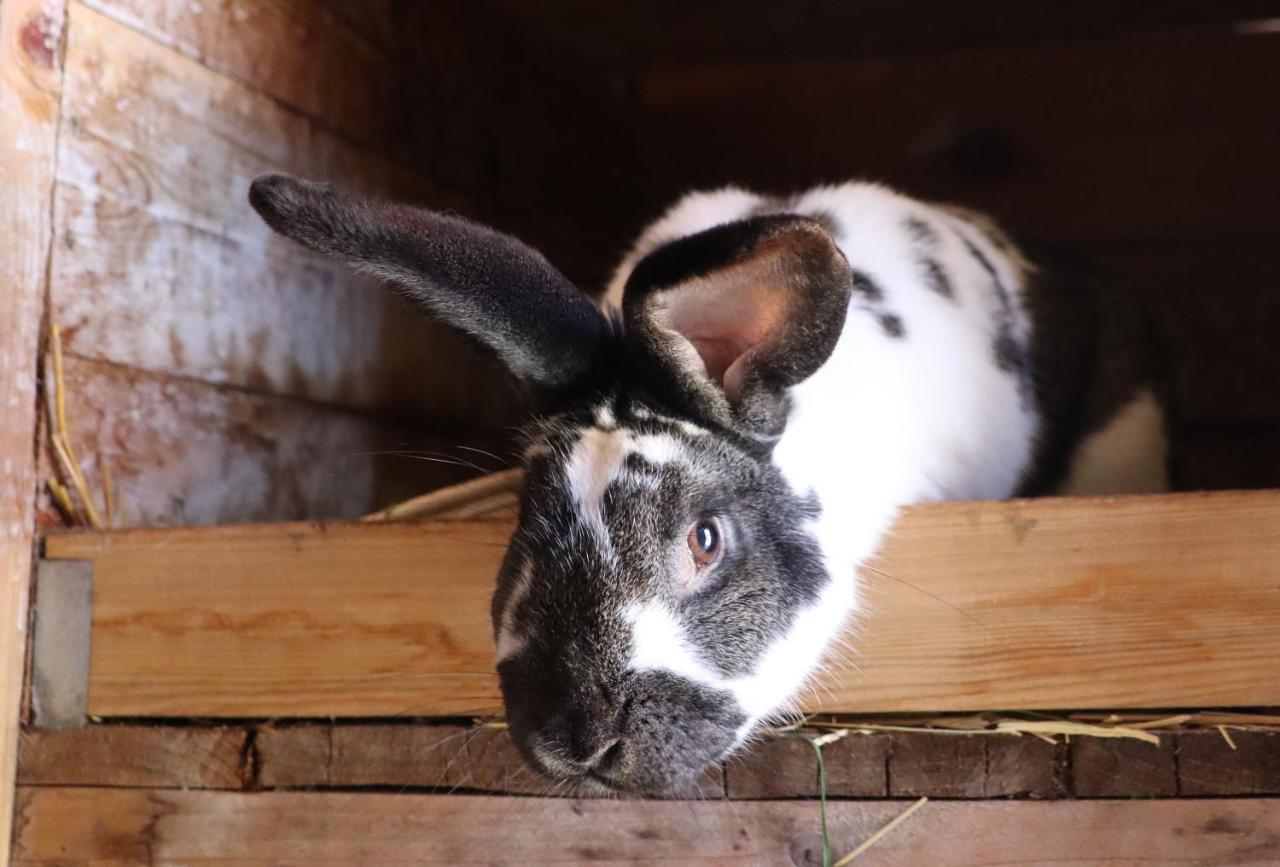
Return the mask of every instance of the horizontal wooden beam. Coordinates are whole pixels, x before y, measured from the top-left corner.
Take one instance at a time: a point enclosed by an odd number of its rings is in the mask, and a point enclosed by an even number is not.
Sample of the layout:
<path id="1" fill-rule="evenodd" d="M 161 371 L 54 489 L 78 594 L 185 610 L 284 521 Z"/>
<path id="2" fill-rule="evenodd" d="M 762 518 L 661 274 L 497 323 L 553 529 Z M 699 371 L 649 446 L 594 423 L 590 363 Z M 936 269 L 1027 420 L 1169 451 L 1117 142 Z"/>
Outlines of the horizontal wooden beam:
<path id="1" fill-rule="evenodd" d="M 489 863 L 821 863 L 819 807 L 814 801 L 672 802 L 363 793 L 233 792 L 84 788 L 20 788 L 14 861 L 26 865 L 82 863 L 327 864 L 374 863 L 454 864 Z M 1036 802 L 1032 801 L 929 802 L 869 848 L 868 863 L 904 865 L 1200 863 L 1207 864 L 1271 864 L 1280 830 L 1280 799 L 1214 799 L 1210 800 Z M 909 801 L 833 801 L 827 805 L 827 827 L 834 856 L 851 851 L 904 811 Z"/>
<path id="2" fill-rule="evenodd" d="M 845 712 L 1280 705 L 1280 643 L 1280 492 L 1248 492 L 1118 498 L 946 503 L 915 507 L 904 513 L 864 585 L 864 611 L 848 635 L 857 657 L 805 702 L 808 710 Z M 492 665 L 488 596 L 511 526 L 509 518 L 393 524 L 272 525 L 62 534 L 46 539 L 47 558 L 92 560 L 94 589 L 88 710 L 94 716 L 258 717 L 492 714 L 501 711 Z"/>

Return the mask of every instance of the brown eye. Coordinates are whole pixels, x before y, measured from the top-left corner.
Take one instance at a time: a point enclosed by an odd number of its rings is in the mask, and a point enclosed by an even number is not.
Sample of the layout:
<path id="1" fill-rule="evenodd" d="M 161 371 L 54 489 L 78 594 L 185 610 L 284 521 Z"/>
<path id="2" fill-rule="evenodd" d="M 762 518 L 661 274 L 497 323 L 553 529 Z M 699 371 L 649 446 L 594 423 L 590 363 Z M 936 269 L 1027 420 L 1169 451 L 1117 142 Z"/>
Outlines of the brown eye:
<path id="1" fill-rule="evenodd" d="M 721 556 L 723 545 L 722 535 L 719 522 L 714 516 L 697 521 L 691 528 L 687 538 L 688 546 L 694 561 L 700 569 L 714 564 Z"/>

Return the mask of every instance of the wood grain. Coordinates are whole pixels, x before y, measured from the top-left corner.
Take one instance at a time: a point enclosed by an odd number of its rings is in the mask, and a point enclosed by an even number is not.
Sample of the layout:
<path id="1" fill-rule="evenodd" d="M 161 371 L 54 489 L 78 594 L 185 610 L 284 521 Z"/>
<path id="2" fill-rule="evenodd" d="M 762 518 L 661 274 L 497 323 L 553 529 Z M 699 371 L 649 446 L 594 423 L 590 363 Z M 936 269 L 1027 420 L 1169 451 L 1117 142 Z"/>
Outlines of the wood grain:
<path id="1" fill-rule="evenodd" d="M 1280 794 L 1280 730 L 1228 730 L 1230 741 L 1220 732 L 1211 730 L 1179 733 L 1176 737 L 1179 794 L 1186 796 L 1220 796 L 1226 794 L 1255 795 Z"/>
<path id="2" fill-rule="evenodd" d="M 18 768 L 18 784 L 49 786 L 81 785 L 159 788 L 240 789 L 247 783 L 249 770 L 246 760 L 247 730 L 243 728 L 122 725 L 89 725 L 60 731 L 33 729 L 22 732 Z"/>
<path id="3" fill-rule="evenodd" d="M 211 68 L 281 102 L 366 145 L 379 146 L 393 129 L 394 115 L 387 86 L 391 52 L 343 19 L 332 5 L 305 0 L 214 0 L 194 6 L 185 0 L 84 0 L 86 5 Z"/>
<path id="4" fill-rule="evenodd" d="M 236 793 L 57 788 L 20 789 L 14 857 L 22 864 L 113 863 L 282 865 L 376 863 L 454 864 L 491 863 L 821 863 L 817 803 L 796 801 L 704 802 L 693 809 L 679 802 L 494 798 L 470 796 L 345 793 Z M 863 856 L 867 864 L 954 867 L 1015 863 L 1027 865 L 1193 863 L 1204 865 L 1272 865 L 1280 832 L 1280 799 L 1200 801 L 1062 802 L 931 802 Z M 843 801 L 828 804 L 828 826 L 834 852 L 849 851 L 902 811 L 906 803 Z"/>
<path id="5" fill-rule="evenodd" d="M 1274 631 L 1280 626 L 1279 494 L 1255 492 L 1116 498 L 934 504 L 907 510 L 885 546 L 881 565 L 864 579 L 864 615 L 850 635 L 859 667 L 827 680 L 806 709 L 849 712 L 990 710 L 999 708 L 1257 706 L 1280 704 Z M 494 713 L 500 710 L 492 666 L 488 595 L 511 525 L 501 521 L 429 521 L 417 524 L 297 525 L 55 535 L 46 542 L 47 557 L 94 560 L 95 601 L 89 707 L 95 715 L 234 716 L 343 716 Z"/>
<path id="6" fill-rule="evenodd" d="M 342 516 L 354 518 L 432 488 L 470 478 L 476 471 L 425 458 L 429 455 L 468 455 L 455 449 L 461 443 L 493 449 L 501 447 L 485 437 L 422 433 L 406 426 L 319 404 L 259 394 L 68 356 L 65 367 L 70 429 L 91 487 L 100 492 L 102 462 L 109 464 L 123 525 L 201 524 Z"/>
<path id="7" fill-rule="evenodd" d="M 469 429 L 499 430 L 512 419 L 513 393 L 496 367 L 460 339 L 420 317 L 391 293 L 352 276 L 348 270 L 273 235 L 248 206 L 245 193 L 253 176 L 277 169 L 325 179 L 368 193 L 429 200 L 438 207 L 454 207 L 460 200 L 374 153 L 353 146 L 268 97 L 199 64 L 78 3 L 71 8 L 65 110 L 69 121 L 60 148 L 51 313 L 63 328 L 69 353 L 166 374 L 364 409 L 379 409 Z M 225 9 L 202 18 L 232 15 Z"/>
<path id="8" fill-rule="evenodd" d="M 51 235 L 51 198 L 63 68 L 61 45 L 66 6 L 58 0 L 6 0 L 0 4 L 0 266 L 4 288 L 0 288 L 0 458 L 0 842 L 9 840 L 18 724 L 21 712 L 34 530 L 36 398 L 39 336 L 47 292 L 46 271 Z M 0 865 L 9 863 L 9 847 L 0 845 Z"/>
<path id="9" fill-rule="evenodd" d="M 1106 739 L 1087 737 L 1073 739 L 1070 746 L 1072 791 L 1080 797 L 1171 797 L 1178 794 L 1178 775 L 1174 736 L 1162 733 L 1159 746 L 1134 740 Z"/>

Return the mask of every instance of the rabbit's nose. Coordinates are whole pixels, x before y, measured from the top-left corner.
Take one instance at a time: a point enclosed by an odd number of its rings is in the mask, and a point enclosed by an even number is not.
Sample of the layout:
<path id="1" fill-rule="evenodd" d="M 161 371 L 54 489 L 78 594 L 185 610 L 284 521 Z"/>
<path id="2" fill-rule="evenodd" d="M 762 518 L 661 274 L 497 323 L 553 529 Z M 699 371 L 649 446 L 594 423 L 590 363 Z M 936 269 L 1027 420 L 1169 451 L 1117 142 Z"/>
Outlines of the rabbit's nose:
<path id="1" fill-rule="evenodd" d="M 542 766 L 553 774 L 566 777 L 577 777 L 592 772 L 603 773 L 612 766 L 622 747 L 622 738 L 616 735 L 586 739 L 579 737 L 562 742 L 544 737 L 539 737 L 530 745 L 535 757 Z"/>
<path id="2" fill-rule="evenodd" d="M 622 742 L 622 737 L 615 736 L 608 738 L 603 738 L 589 746 L 585 744 L 580 745 L 576 750 L 571 750 L 569 756 L 570 761 L 579 766 L 583 771 L 604 770 L 609 766 L 620 750 Z"/>

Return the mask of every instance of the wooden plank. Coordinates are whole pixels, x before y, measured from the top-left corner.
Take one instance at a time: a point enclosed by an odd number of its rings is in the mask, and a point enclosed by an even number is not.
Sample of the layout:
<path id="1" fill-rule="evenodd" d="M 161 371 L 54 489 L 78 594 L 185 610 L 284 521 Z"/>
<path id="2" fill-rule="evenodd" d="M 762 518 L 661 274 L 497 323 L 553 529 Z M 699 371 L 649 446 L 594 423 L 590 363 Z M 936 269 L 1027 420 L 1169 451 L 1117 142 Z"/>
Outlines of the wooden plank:
<path id="1" fill-rule="evenodd" d="M 750 800 L 816 796 L 818 789 L 818 769 L 816 753 L 808 741 L 799 737 L 765 738 L 752 745 L 748 753 L 731 761 L 725 769 L 727 797 L 734 799 Z M 880 791 L 876 795 L 885 796 L 886 792 Z"/>
<path id="2" fill-rule="evenodd" d="M 894 736 L 888 760 L 889 795 L 893 797 L 919 797 L 927 794 L 933 797 L 964 798 L 982 797 L 985 789 L 986 737 L 959 736 L 942 734 L 927 736 L 912 735 Z"/>
<path id="3" fill-rule="evenodd" d="M 142 788 L 435 790 L 545 796 L 554 784 L 530 771 L 504 730 L 417 720 L 411 722 L 266 724 L 258 727 L 111 723 L 58 731 L 30 727 L 21 733 L 17 780 L 24 785 L 85 785 Z M 1234 728 L 1225 737 L 1215 729 L 1162 733 L 1162 746 L 1087 738 L 1052 745 L 1032 736 L 911 733 L 856 733 L 822 746 L 828 798 L 928 797 L 933 798 L 1073 798 L 1280 795 L 1280 732 Z M 764 737 L 683 794 L 703 799 L 726 797 L 742 800 L 819 797 L 816 756 L 811 746 L 799 737 Z"/>
<path id="4" fill-rule="evenodd" d="M 149 788 L 241 789 L 249 780 L 250 768 L 247 761 L 248 732 L 245 728 L 223 727 L 114 725 L 91 725 L 59 731 L 32 728 L 21 733 L 18 774 L 19 785 L 50 786 L 86 785 Z"/>
<path id="5" fill-rule="evenodd" d="M 1186 796 L 1219 796 L 1227 794 L 1246 795 L 1280 794 L 1280 732 L 1272 730 L 1249 730 L 1231 729 L 1225 733 L 1214 730 L 1182 732 L 1176 735 L 1179 794 Z"/>
<path id="6" fill-rule="evenodd" d="M 353 147 L 268 98 L 201 66 L 90 9 L 73 6 L 65 107 L 69 124 L 61 145 L 51 314 L 63 327 L 68 351 L 89 358 L 205 381 L 360 408 L 379 409 L 473 430 L 502 430 L 512 419 L 513 393 L 499 369 L 460 339 L 418 316 L 398 299 L 337 265 L 274 236 L 247 206 L 246 190 L 253 176 L 274 169 L 327 178 L 367 192 L 410 198 L 430 196 L 434 205 L 449 207 L 459 202 L 375 154 Z"/>
<path id="7" fill-rule="evenodd" d="M 200 524 L 290 518 L 357 517 L 437 486 L 463 480 L 475 472 L 468 468 L 438 463 L 415 453 L 446 454 L 472 438 L 419 433 L 400 425 L 317 404 L 255 394 L 67 356 L 65 370 L 70 430 L 92 490 L 101 491 L 101 463 L 108 463 L 123 525 Z"/>
<path id="8" fill-rule="evenodd" d="M 1071 746 L 1072 791 L 1080 797 L 1171 797 L 1178 793 L 1174 735 L 1162 734 L 1159 746 L 1134 740 L 1106 739 L 1087 737 L 1073 739 Z"/>
<path id="9" fill-rule="evenodd" d="M 455 725 L 411 725 L 343 724 L 265 727 L 258 732 L 256 744 L 260 784 L 265 787 L 366 786 L 430 788 L 455 788 L 469 768 L 467 746 L 477 730 Z"/>
<path id="10" fill-rule="evenodd" d="M 118 200 L 69 184 L 57 185 L 58 241 L 52 260 L 55 315 L 69 350 L 92 358 L 147 370 L 364 410 L 394 409 L 406 418 L 432 418 L 436 424 L 491 432 L 511 422 L 518 396 L 496 364 L 455 335 L 431 323 L 394 294 L 340 267 L 284 243 L 253 243 L 152 213 L 144 205 Z"/>
<path id="11" fill-rule="evenodd" d="M 1280 35 L 1261 33 L 1032 45 L 924 56 L 707 65 L 650 71 L 638 85 L 647 120 L 641 125 L 654 209 L 684 188 L 734 182 L 786 191 L 821 180 L 866 177 L 900 184 L 916 195 L 954 200 L 991 211 L 1024 231 L 1062 241 L 1280 237 L 1280 218 L 1272 205 L 1280 193 L 1280 172 L 1270 146 L 1280 135 L 1280 115 L 1257 97 L 1257 82 L 1280 79 Z"/>
<path id="12" fill-rule="evenodd" d="M 10 838 L 16 746 L 23 691 L 27 623 L 34 531 L 34 494 L 37 487 L 35 449 L 38 337 L 47 293 L 46 272 L 51 235 L 51 200 L 63 70 L 62 45 L 65 5 L 61 0 L 5 0 L 0 5 L 0 191 L 0 273 L 2 277 L 0 327 L 0 842 Z M 0 845 L 0 865 L 9 864 L 9 847 Z"/>
<path id="13" fill-rule="evenodd" d="M 1014 738 L 988 737 L 986 741 L 986 762 L 983 798 L 1003 797 L 1061 798 L 1068 792 L 1065 774 L 1066 755 L 1065 744 L 1051 744 L 1036 737 L 1025 736 Z"/>
<path id="14" fill-rule="evenodd" d="M 829 678 L 807 709 L 819 712 L 979 711 L 997 708 L 1260 706 L 1280 704 L 1275 631 L 1279 627 L 1280 497 L 1275 491 L 1117 498 L 948 503 L 914 507 L 905 513 L 883 550 L 883 569 L 865 576 L 866 628 L 848 635 L 859 656 L 857 669 Z M 46 541 L 47 557 L 94 560 L 96 590 L 89 704 L 93 715 L 234 716 L 339 716 L 485 714 L 501 711 L 492 666 L 488 595 L 512 524 L 490 520 L 385 524 L 215 528 L 56 535 Z"/>
<path id="15" fill-rule="evenodd" d="M 344 21 L 331 5 L 307 0 L 238 0 L 234 3 L 191 4 L 186 0 L 84 0 L 84 4 L 223 74 L 236 79 L 367 145 L 380 146 L 394 130 L 395 113 L 386 84 L 393 53 Z"/>
<path id="16" fill-rule="evenodd" d="M 483 863 L 821 863 L 818 805 L 811 801 L 711 801 L 694 805 L 671 802 L 348 793 L 257 793 L 55 788 L 21 788 L 14 859 L 28 865 L 80 863 L 329 864 L 374 863 L 456 864 Z M 874 846 L 864 858 L 869 864 L 953 867 L 1016 863 L 1032 865 L 1194 863 L 1204 865 L 1273 865 L 1280 832 L 1280 799 L 1219 799 L 1194 801 L 1058 802 L 1006 801 L 930 803 Z M 904 802 L 835 801 L 827 805 L 827 824 L 834 852 L 847 852 L 904 810 Z"/>

